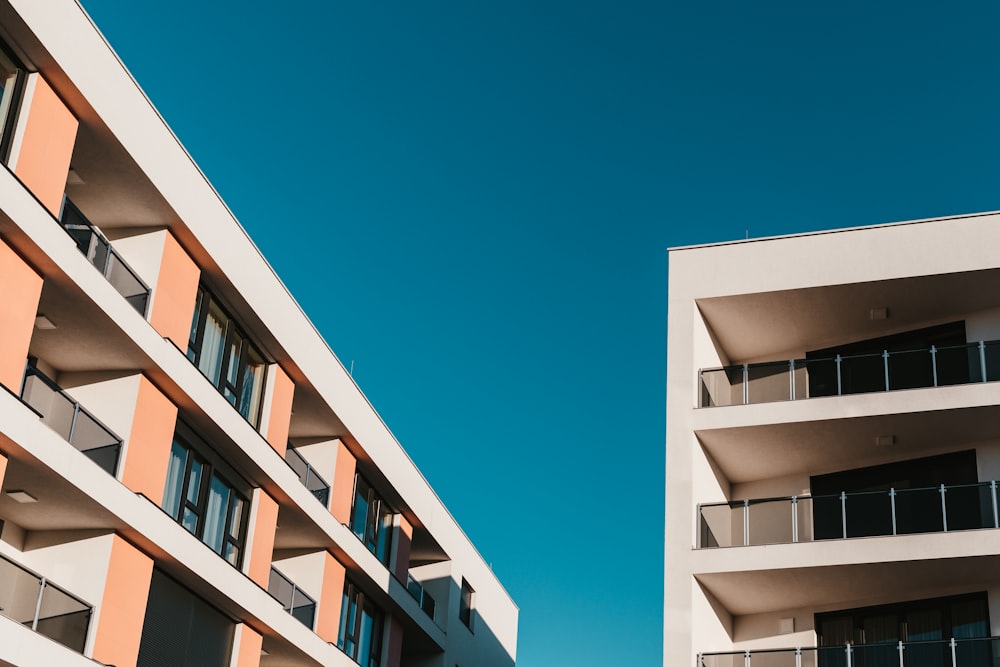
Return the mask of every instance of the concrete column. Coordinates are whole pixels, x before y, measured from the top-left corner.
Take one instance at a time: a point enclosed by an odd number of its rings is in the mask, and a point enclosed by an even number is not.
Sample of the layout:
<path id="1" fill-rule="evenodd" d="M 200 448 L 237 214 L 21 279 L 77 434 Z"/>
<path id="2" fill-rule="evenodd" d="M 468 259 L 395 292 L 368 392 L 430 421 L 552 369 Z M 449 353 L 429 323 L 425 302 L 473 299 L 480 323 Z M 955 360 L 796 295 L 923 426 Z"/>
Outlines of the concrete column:
<path id="1" fill-rule="evenodd" d="M 247 555 L 249 559 L 247 573 L 250 578 L 266 590 L 268 588 L 279 506 L 277 502 L 261 489 L 257 489 L 254 494 L 254 510 L 251 518 L 252 528 L 248 537 Z"/>
<path id="2" fill-rule="evenodd" d="M 129 489 L 141 493 L 159 505 L 163 498 L 171 448 L 177 419 L 177 407 L 167 398 L 144 376 L 140 376 L 138 391 L 131 429 L 121 475 L 122 481 Z"/>
<path id="3" fill-rule="evenodd" d="M 285 371 L 277 364 L 272 364 L 268 369 L 268 377 L 263 408 L 263 413 L 260 431 L 265 437 L 269 443 L 280 455 L 284 457 L 287 446 L 294 391 L 294 384 Z"/>
<path id="4" fill-rule="evenodd" d="M 338 637 L 341 612 L 345 582 L 346 568 L 329 553 L 325 552 L 324 557 L 322 590 L 319 601 L 316 628 L 315 633 L 325 641 L 336 644 Z"/>
<path id="5" fill-rule="evenodd" d="M 156 282 L 153 288 L 153 300 L 149 316 L 150 323 L 159 334 L 173 342 L 181 351 L 187 351 L 200 275 L 200 269 L 170 232 L 164 232 L 162 252 Z"/>
<path id="6" fill-rule="evenodd" d="M 356 459 L 342 442 L 338 442 L 337 458 L 334 478 L 331 483 L 331 512 L 335 518 L 343 524 L 349 525 L 353 498 L 356 469 Z"/>
<path id="7" fill-rule="evenodd" d="M 234 649 L 230 667 L 259 667 L 260 663 L 262 643 L 262 635 L 245 624 L 237 624 L 234 640 Z"/>
<path id="8" fill-rule="evenodd" d="M 138 655 L 154 560 L 115 534 L 112 545 L 104 593 L 97 622 L 93 647 L 93 657 L 100 662 L 118 667 L 135 667 Z"/>

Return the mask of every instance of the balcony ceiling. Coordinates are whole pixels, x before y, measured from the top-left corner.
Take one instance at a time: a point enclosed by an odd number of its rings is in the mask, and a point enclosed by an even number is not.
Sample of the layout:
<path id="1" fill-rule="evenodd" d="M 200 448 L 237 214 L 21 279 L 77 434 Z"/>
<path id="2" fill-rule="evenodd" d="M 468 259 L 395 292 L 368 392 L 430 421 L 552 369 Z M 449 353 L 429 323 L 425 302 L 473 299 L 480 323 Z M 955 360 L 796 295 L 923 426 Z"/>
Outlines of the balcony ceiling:
<path id="1" fill-rule="evenodd" d="M 981 556 L 976 557 L 934 560 L 858 564 L 812 568 L 796 568 L 705 574 L 696 575 L 697 581 L 733 615 L 742 615 L 802 609 L 818 612 L 929 598 L 967 592 L 980 591 L 1000 583 L 1000 556 Z"/>
<path id="2" fill-rule="evenodd" d="M 960 320 L 970 313 L 1000 306 L 1000 269 L 885 281 L 701 299 L 697 303 L 724 357 L 734 363 L 742 363 L 789 358 L 807 351 L 888 335 L 938 323 Z M 888 319 L 872 321 L 872 308 L 888 308 Z"/>
<path id="3" fill-rule="evenodd" d="M 699 440 L 722 474 L 732 484 L 797 475 L 813 475 L 954 451 L 975 448 L 978 443 L 996 440 L 996 424 L 1000 422 L 1000 405 L 971 408 L 787 423 L 704 430 L 697 433 Z M 892 446 L 876 446 L 876 437 L 888 435 L 894 437 Z M 944 388 L 917 391 L 949 391 Z"/>

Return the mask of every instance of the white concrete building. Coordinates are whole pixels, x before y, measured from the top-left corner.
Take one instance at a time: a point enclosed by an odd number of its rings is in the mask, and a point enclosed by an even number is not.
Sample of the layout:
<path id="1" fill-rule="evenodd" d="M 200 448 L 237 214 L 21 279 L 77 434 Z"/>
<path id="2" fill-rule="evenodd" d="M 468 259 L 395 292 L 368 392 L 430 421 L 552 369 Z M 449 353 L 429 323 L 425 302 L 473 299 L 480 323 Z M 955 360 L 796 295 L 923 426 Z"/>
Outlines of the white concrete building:
<path id="1" fill-rule="evenodd" d="M 0 388 L 0 666 L 175 665 L 223 666 L 510 667 L 515 664 L 518 610 L 503 587 L 76 1 L 72 0 L 0 0 Z"/>
<path id="2" fill-rule="evenodd" d="M 677 249 L 670 252 L 668 333 L 664 665 L 716 667 L 883 666 L 992 666 L 1000 663 L 1000 587 L 1000 537 L 996 481 L 1000 473 L 1000 214 L 991 213 Z"/>

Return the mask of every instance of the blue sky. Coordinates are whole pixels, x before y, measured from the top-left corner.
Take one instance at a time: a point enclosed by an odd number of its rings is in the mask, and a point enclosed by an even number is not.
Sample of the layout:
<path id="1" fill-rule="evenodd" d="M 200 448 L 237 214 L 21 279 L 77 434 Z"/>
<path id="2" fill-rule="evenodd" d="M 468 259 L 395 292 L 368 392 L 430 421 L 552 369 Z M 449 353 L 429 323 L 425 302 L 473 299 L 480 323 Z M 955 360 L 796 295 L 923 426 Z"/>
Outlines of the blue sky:
<path id="1" fill-rule="evenodd" d="M 999 5 L 993 2 L 934 3 L 914 2 L 687 2 L 512 0 L 492 2 L 175 0 L 170 3 L 82 0 L 85 7 L 346 365 L 487 560 L 520 606 L 520 667 L 654 665 L 661 663 L 665 333 L 668 247 L 1000 208 Z"/>

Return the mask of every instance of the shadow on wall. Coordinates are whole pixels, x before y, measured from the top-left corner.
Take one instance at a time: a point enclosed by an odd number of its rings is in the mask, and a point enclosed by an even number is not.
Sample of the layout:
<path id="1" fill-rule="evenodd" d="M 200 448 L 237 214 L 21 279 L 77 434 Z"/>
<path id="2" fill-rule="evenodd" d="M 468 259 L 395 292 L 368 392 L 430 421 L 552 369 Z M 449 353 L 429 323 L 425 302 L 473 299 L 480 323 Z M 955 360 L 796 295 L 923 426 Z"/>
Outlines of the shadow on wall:
<path id="1" fill-rule="evenodd" d="M 420 632 L 405 632 L 402 648 L 400 667 L 506 667 L 514 667 L 515 659 L 506 649 L 491 627 L 480 614 L 474 600 L 470 628 L 459 619 L 460 584 L 449 576 L 425 579 L 421 583 L 436 601 L 434 620 L 447 634 L 447 652 L 441 652 Z"/>

